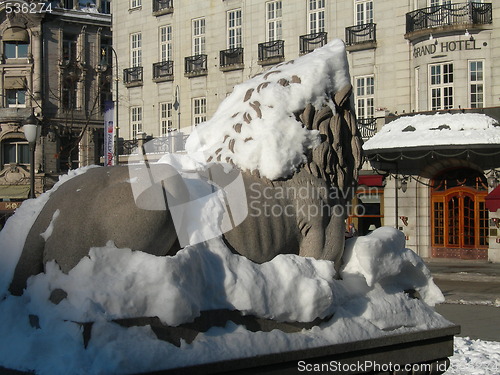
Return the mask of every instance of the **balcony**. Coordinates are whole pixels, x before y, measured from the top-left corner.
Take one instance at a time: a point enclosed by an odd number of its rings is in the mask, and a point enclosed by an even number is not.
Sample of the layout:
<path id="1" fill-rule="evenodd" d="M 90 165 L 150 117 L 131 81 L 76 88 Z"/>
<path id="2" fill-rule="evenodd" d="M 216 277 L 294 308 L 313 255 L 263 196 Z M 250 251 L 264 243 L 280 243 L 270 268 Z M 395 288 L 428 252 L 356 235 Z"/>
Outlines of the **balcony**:
<path id="1" fill-rule="evenodd" d="M 173 0 L 153 0 L 153 15 L 156 16 L 161 16 L 161 15 L 173 13 L 174 8 L 173 7 Z"/>
<path id="2" fill-rule="evenodd" d="M 144 67 L 140 66 L 139 67 L 135 67 L 124 69 L 124 83 L 126 87 L 142 86 L 143 82 L 143 68 Z"/>
<path id="3" fill-rule="evenodd" d="M 320 33 L 315 33 L 299 36 L 299 48 L 300 54 L 306 54 L 313 51 L 315 49 L 324 46 L 327 42 L 327 32 L 318 32 Z"/>
<path id="4" fill-rule="evenodd" d="M 347 49 L 349 51 L 361 50 L 366 49 L 376 48 L 376 24 L 372 23 L 363 24 L 353 26 L 345 28 L 345 37 Z"/>
<path id="5" fill-rule="evenodd" d="M 425 8 L 414 11 L 406 14 L 406 33 L 405 38 L 412 41 L 416 39 L 428 36 L 431 31 L 434 33 L 445 32 L 468 29 L 480 29 L 483 25 L 492 24 L 492 3 L 481 3 L 469 2 L 467 3 L 450 4 Z"/>
<path id="6" fill-rule="evenodd" d="M 244 68 L 243 59 L 243 48 L 234 48 L 220 51 L 220 68 L 222 71 L 226 71 L 242 69 Z"/>
<path id="7" fill-rule="evenodd" d="M 153 65 L 153 81 L 156 82 L 171 81 L 174 79 L 173 72 L 173 61 L 168 60 L 168 61 L 161 62 L 155 63 Z"/>
<path id="8" fill-rule="evenodd" d="M 274 41 L 263 43 L 258 44 L 258 64 L 262 65 L 266 65 L 275 64 L 284 61 L 284 40 L 278 40 Z"/>
<path id="9" fill-rule="evenodd" d="M 376 119 L 372 117 L 370 118 L 358 118 L 357 121 L 357 125 L 359 130 L 361 134 L 362 139 L 366 141 L 370 138 L 375 134 L 377 130 L 376 125 Z"/>
<path id="10" fill-rule="evenodd" d="M 199 54 L 201 55 L 196 55 L 188 57 L 185 57 L 185 76 L 189 78 L 200 76 L 208 75 L 207 64 L 207 54 Z"/>

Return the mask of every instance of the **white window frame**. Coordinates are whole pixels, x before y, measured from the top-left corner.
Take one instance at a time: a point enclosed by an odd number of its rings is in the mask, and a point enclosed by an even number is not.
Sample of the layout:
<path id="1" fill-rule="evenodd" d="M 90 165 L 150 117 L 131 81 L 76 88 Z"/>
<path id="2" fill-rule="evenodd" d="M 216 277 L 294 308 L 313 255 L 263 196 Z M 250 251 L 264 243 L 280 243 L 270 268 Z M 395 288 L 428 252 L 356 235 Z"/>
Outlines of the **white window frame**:
<path id="1" fill-rule="evenodd" d="M 357 76 L 354 78 L 355 86 L 355 92 L 356 112 L 358 118 L 374 118 L 374 112 L 375 82 L 375 75 L 365 75 L 363 76 Z"/>
<path id="2" fill-rule="evenodd" d="M 193 106 L 192 104 L 193 113 L 192 111 L 193 117 L 193 123 L 195 126 L 201 123 L 206 121 L 207 117 L 207 101 L 206 97 L 199 97 L 197 98 L 193 98 L 192 100 Z"/>
<path id="3" fill-rule="evenodd" d="M 448 5 L 452 3 L 452 1 L 450 0 L 428 0 L 428 7 L 436 7 L 444 5 Z"/>
<path id="4" fill-rule="evenodd" d="M 29 54 L 29 43 L 23 42 L 19 42 L 5 41 L 4 44 L 4 55 L 6 59 L 14 59 L 27 58 Z M 12 46 L 13 48 L 14 56 L 7 56 L 7 46 Z M 20 50 L 25 50 L 24 53 L 20 53 Z M 20 48 L 22 45 L 22 49 Z"/>
<path id="5" fill-rule="evenodd" d="M 26 90 L 18 89 L 6 89 L 5 92 L 6 99 L 6 103 L 7 107 L 12 108 L 26 108 L 26 98 L 27 92 Z M 11 99 L 12 97 L 15 101 L 15 103 L 9 103 L 9 99 Z M 20 100 L 21 98 L 25 100 L 21 101 Z M 8 94 L 10 94 L 15 94 L 12 96 Z M 22 93 L 24 95 L 19 95 Z"/>
<path id="6" fill-rule="evenodd" d="M 140 32 L 136 32 L 138 33 L 134 33 L 130 34 L 130 61 L 131 67 L 138 67 L 142 66 L 142 33 Z"/>
<path id="7" fill-rule="evenodd" d="M 266 3 L 266 41 L 269 42 L 283 39 L 282 38 L 282 0 L 274 0 Z"/>
<path id="8" fill-rule="evenodd" d="M 29 144 L 27 141 L 15 139 L 4 139 L 1 144 L 1 156 L 3 166 L 8 162 L 9 164 L 13 163 L 25 165 L 29 165 Z M 5 149 L 8 145 L 15 146 L 15 161 L 11 160 L 5 160 Z M 27 156 L 23 154 L 28 150 L 28 157 L 23 160 L 22 156 Z"/>
<path id="9" fill-rule="evenodd" d="M 132 106 L 134 107 L 130 107 L 130 113 L 131 133 L 131 137 L 132 139 L 136 139 L 138 134 L 142 132 L 142 118 L 143 120 L 142 111 L 142 107 L 140 106 Z"/>
<path id="10" fill-rule="evenodd" d="M 159 48 L 160 62 L 171 61 L 172 59 L 172 25 L 166 25 L 159 28 Z"/>
<path id="11" fill-rule="evenodd" d="M 241 7 L 237 9 L 227 11 L 227 49 L 240 48 L 242 45 L 242 12 Z"/>
<path id="12" fill-rule="evenodd" d="M 485 102 L 485 59 L 479 59 L 477 60 L 468 60 L 468 86 L 469 90 L 468 94 L 469 100 L 469 108 L 484 108 L 486 103 Z M 473 96 L 481 97 L 479 99 L 473 100 Z M 476 91 L 480 88 L 480 92 Z M 474 65 L 477 67 L 474 70 Z M 478 67 L 480 64 L 480 68 Z"/>
<path id="13" fill-rule="evenodd" d="M 310 34 L 317 33 L 325 31 L 325 0 L 308 0 L 308 33 Z"/>
<path id="14" fill-rule="evenodd" d="M 355 0 L 355 24 L 358 25 L 373 23 L 373 0 Z"/>
<path id="15" fill-rule="evenodd" d="M 192 20 L 192 43 L 193 55 L 200 55 L 205 54 L 206 48 L 206 22 L 205 18 L 198 18 Z"/>
<path id="16" fill-rule="evenodd" d="M 142 0 L 130 0 L 130 9 L 134 9 L 142 7 Z"/>
<path id="17" fill-rule="evenodd" d="M 167 134 L 173 130 L 173 120 L 172 118 L 173 106 L 171 102 L 160 102 L 159 105 L 160 130 L 160 136 L 165 137 L 169 135 Z"/>
<path id="18" fill-rule="evenodd" d="M 429 86 L 428 84 L 429 92 L 429 110 L 439 110 L 452 109 L 454 106 L 454 67 L 453 62 L 442 62 L 444 63 L 429 64 L 428 72 Z"/>

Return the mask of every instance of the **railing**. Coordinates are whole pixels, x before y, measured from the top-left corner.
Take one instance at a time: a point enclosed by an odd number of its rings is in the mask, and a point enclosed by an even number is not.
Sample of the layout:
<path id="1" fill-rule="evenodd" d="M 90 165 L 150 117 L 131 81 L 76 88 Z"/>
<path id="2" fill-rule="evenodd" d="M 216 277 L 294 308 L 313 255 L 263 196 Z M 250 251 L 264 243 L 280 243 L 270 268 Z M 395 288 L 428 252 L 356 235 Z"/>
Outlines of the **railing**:
<path id="1" fill-rule="evenodd" d="M 159 12 L 165 10 L 173 10 L 173 0 L 153 0 L 153 12 Z"/>
<path id="2" fill-rule="evenodd" d="M 155 63 L 153 65 L 153 79 L 160 79 L 164 78 L 166 79 L 173 78 L 173 61 L 169 60 L 167 61 Z"/>
<path id="3" fill-rule="evenodd" d="M 284 40 L 279 40 L 263 43 L 258 44 L 258 59 L 261 63 L 269 60 L 280 59 L 284 58 Z"/>
<path id="4" fill-rule="evenodd" d="M 142 83 L 143 81 L 143 67 L 141 66 L 139 67 L 135 67 L 124 69 L 124 83 L 127 84 L 131 84 Z"/>
<path id="5" fill-rule="evenodd" d="M 311 52 L 315 49 L 324 46 L 327 42 L 327 32 L 320 32 L 299 36 L 299 48 L 301 54 L 305 54 Z"/>
<path id="6" fill-rule="evenodd" d="M 201 55 L 189 56 L 191 57 L 185 57 L 185 74 L 188 75 L 192 75 L 205 74 L 207 71 L 207 55 L 203 54 L 199 54 Z"/>
<path id="7" fill-rule="evenodd" d="M 376 42 L 376 24 L 372 23 L 366 23 L 368 24 L 354 25 L 356 26 L 347 27 L 345 31 L 345 36 L 347 46 L 363 43 L 370 42 Z"/>
<path id="8" fill-rule="evenodd" d="M 363 140 L 366 140 L 370 138 L 375 134 L 377 130 L 376 125 L 376 119 L 374 118 L 358 118 L 357 121 L 357 125 L 360 132 Z"/>
<path id="9" fill-rule="evenodd" d="M 168 136 L 152 138 L 152 140 L 149 136 L 145 143 L 140 142 L 138 139 L 124 140 L 122 143 L 121 155 L 135 155 L 139 154 L 138 147 L 144 147 L 144 152 L 147 154 L 157 154 L 172 153 L 182 151 L 185 149 L 185 143 L 189 135 L 187 135 L 181 132 L 171 131 Z"/>
<path id="10" fill-rule="evenodd" d="M 414 11 L 406 14 L 406 32 L 409 33 L 420 30 L 451 25 L 472 24 L 476 25 L 492 23 L 492 3 L 485 3 L 467 2 L 469 3 L 450 4 L 425 8 Z"/>
<path id="11" fill-rule="evenodd" d="M 227 67 L 227 66 L 243 64 L 243 48 L 239 47 L 241 48 L 234 48 L 220 51 L 220 66 L 223 67 Z"/>

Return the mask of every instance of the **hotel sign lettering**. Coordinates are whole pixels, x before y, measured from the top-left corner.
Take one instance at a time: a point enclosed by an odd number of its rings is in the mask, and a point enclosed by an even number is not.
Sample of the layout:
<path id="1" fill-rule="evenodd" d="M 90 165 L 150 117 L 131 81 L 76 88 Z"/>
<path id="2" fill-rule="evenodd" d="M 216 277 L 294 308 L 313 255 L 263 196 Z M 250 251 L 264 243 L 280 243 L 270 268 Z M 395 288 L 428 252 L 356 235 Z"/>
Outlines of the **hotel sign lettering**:
<path id="1" fill-rule="evenodd" d="M 482 49 L 476 45 L 476 40 L 462 40 L 458 41 L 452 41 L 436 43 L 431 44 L 422 46 L 415 46 L 413 52 L 413 57 L 416 58 L 428 55 L 433 55 L 437 53 L 447 53 L 457 51 L 478 50 Z"/>

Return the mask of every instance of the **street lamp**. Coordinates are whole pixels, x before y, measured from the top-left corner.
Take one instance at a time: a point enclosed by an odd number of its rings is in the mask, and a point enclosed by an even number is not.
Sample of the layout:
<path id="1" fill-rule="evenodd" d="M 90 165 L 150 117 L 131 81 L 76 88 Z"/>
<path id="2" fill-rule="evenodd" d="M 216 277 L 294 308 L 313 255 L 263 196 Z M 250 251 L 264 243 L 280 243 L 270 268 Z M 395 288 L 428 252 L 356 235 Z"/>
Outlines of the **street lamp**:
<path id="1" fill-rule="evenodd" d="M 173 107 L 178 113 L 178 128 L 179 132 L 181 128 L 180 119 L 180 114 L 181 116 L 180 109 L 180 90 L 179 85 L 176 85 L 175 93 L 175 97 Z"/>
<path id="2" fill-rule="evenodd" d="M 37 118 L 36 118 L 33 113 L 24 121 L 23 127 L 23 131 L 26 138 L 29 143 L 30 151 L 30 198 L 35 198 L 35 151 L 36 143 L 40 136 L 41 132 L 41 125 Z"/>

